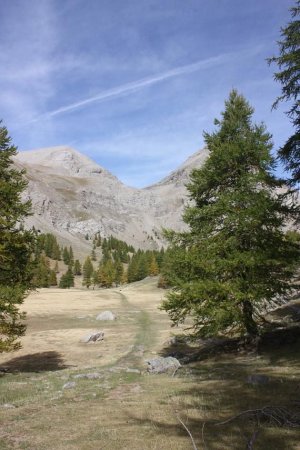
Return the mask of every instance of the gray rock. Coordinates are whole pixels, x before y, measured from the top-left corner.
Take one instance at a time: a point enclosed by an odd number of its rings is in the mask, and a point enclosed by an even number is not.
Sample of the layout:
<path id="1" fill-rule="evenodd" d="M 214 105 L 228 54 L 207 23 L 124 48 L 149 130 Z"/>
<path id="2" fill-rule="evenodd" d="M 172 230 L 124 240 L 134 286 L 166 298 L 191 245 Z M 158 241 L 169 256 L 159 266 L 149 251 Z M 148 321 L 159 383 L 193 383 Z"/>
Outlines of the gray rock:
<path id="1" fill-rule="evenodd" d="M 63 385 L 63 389 L 71 389 L 75 387 L 76 385 L 76 383 L 74 382 L 68 382 Z"/>
<path id="2" fill-rule="evenodd" d="M 141 371 L 138 369 L 131 368 L 127 368 L 126 371 L 128 373 L 134 373 L 141 374 Z"/>
<path id="3" fill-rule="evenodd" d="M 177 359 L 173 357 L 158 357 L 148 360 L 146 360 L 147 366 L 147 371 L 152 374 L 169 373 L 174 373 L 181 365 Z"/>
<path id="4" fill-rule="evenodd" d="M 123 371 L 126 371 L 127 369 L 127 367 L 115 366 L 108 369 L 108 371 L 112 373 L 119 373 Z"/>
<path id="5" fill-rule="evenodd" d="M 12 404 L 8 403 L 6 403 L 2 405 L 2 407 L 8 409 L 12 409 L 16 408 L 16 406 Z"/>
<path id="6" fill-rule="evenodd" d="M 110 311 L 105 311 L 101 313 L 96 317 L 96 320 L 105 321 L 112 321 L 116 319 L 116 315 Z"/>
<path id="7" fill-rule="evenodd" d="M 103 374 L 102 374 L 98 372 L 94 373 L 78 374 L 73 376 L 74 379 L 98 379 L 103 377 Z"/>
<path id="8" fill-rule="evenodd" d="M 104 339 L 104 332 L 102 331 L 96 331 L 86 335 L 83 339 L 82 337 L 81 342 L 85 343 L 94 342 L 100 341 Z"/>
<path id="9" fill-rule="evenodd" d="M 270 380 L 268 376 L 261 374 L 252 374 L 247 377 L 247 383 L 255 385 L 263 384 L 267 384 Z"/>

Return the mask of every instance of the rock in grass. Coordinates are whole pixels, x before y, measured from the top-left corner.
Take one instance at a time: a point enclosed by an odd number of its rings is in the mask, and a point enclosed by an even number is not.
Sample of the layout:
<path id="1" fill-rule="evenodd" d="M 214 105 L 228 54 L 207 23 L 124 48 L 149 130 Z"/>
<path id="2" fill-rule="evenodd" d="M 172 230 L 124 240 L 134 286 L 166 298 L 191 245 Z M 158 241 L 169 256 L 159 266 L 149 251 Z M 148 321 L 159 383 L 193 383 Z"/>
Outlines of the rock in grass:
<path id="1" fill-rule="evenodd" d="M 87 335 L 81 339 L 81 342 L 85 343 L 94 342 L 100 341 L 104 339 L 104 332 L 102 331 L 96 331 Z"/>
<path id="2" fill-rule="evenodd" d="M 103 377 L 103 374 L 99 373 L 100 372 L 96 372 L 94 373 L 78 374 L 73 376 L 74 379 L 90 379 L 90 380 L 94 379 L 98 379 Z"/>
<path id="3" fill-rule="evenodd" d="M 76 384 L 75 382 L 68 382 L 63 385 L 63 389 L 70 389 L 75 388 Z"/>
<path id="4" fill-rule="evenodd" d="M 177 359 L 173 357 L 158 357 L 148 360 L 146 360 L 147 366 L 147 371 L 152 374 L 169 373 L 174 373 L 181 365 Z"/>
<path id="5" fill-rule="evenodd" d="M 141 374 L 141 371 L 139 369 L 131 368 L 127 368 L 126 371 L 128 373 L 132 373 Z"/>
<path id="6" fill-rule="evenodd" d="M 116 319 L 116 315 L 110 311 L 105 311 L 101 313 L 96 317 L 96 320 L 105 321 L 112 321 Z"/>
<path id="7" fill-rule="evenodd" d="M 247 377 L 247 383 L 255 385 L 263 384 L 267 384 L 270 381 L 268 376 L 261 374 L 252 374 Z"/>

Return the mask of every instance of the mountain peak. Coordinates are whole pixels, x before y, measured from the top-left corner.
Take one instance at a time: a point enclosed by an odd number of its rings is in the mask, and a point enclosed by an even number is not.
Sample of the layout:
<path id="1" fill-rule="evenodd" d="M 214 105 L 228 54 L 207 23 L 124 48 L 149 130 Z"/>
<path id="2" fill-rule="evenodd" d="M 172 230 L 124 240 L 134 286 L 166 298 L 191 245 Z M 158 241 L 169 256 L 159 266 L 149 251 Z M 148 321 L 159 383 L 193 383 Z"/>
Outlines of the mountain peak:
<path id="1" fill-rule="evenodd" d="M 48 172 L 62 175 L 83 177 L 90 176 L 95 176 L 102 174 L 111 178 L 115 178 L 112 174 L 93 161 L 91 159 L 72 148 L 67 146 L 58 146 L 54 147 L 50 147 L 27 151 L 19 152 L 16 157 L 16 160 L 30 166 L 38 166 L 47 167 Z"/>

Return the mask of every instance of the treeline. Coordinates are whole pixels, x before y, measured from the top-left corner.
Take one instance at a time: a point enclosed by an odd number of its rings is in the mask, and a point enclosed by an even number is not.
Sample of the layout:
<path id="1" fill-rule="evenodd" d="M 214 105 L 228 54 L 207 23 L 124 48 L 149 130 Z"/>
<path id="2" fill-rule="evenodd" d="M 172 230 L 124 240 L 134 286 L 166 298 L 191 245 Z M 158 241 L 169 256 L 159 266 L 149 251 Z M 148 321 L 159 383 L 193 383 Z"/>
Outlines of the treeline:
<path id="1" fill-rule="evenodd" d="M 140 280 L 148 276 L 155 276 L 159 274 L 162 264 L 164 256 L 164 248 L 160 251 L 151 251 L 135 250 L 133 246 L 112 236 L 102 239 L 98 233 L 93 240 L 94 246 L 91 256 L 87 257 L 83 265 L 83 286 L 89 287 L 91 286 L 110 287 L 114 285 L 118 286 L 119 284 L 129 283 Z M 95 261 L 94 252 L 96 247 L 101 247 L 102 253 L 102 257 L 96 269 L 94 269 L 93 261 Z"/>
<path id="2" fill-rule="evenodd" d="M 33 285 L 36 287 L 49 287 L 58 285 L 62 288 L 74 287 L 74 275 L 81 275 L 81 265 L 79 260 L 74 260 L 74 256 L 72 247 L 60 247 L 59 243 L 54 235 L 50 233 L 38 234 L 36 237 L 36 241 L 33 258 Z M 68 267 L 67 271 L 62 275 L 58 284 L 57 275 L 59 271 L 58 261 L 63 261 Z M 54 267 L 51 268 L 51 260 L 55 260 Z"/>
<path id="3" fill-rule="evenodd" d="M 96 233 L 93 239 L 93 247 L 90 255 L 87 257 L 82 266 L 78 259 L 75 259 L 72 246 L 68 246 L 61 247 L 54 235 L 50 233 L 39 234 L 36 239 L 36 245 L 34 255 L 34 270 L 33 282 L 36 287 L 46 287 L 57 286 L 61 288 L 69 288 L 74 286 L 74 277 L 83 275 L 82 285 L 86 287 L 107 287 L 116 286 L 141 280 L 148 276 L 155 276 L 161 273 L 164 262 L 166 252 L 163 248 L 159 251 L 155 250 L 137 250 L 131 245 L 112 236 L 108 238 L 102 238 L 99 233 Z M 59 266 L 60 260 L 66 265 L 67 269 L 58 280 Z M 96 265 L 97 258 L 96 254 L 98 248 L 101 253 L 100 262 Z"/>

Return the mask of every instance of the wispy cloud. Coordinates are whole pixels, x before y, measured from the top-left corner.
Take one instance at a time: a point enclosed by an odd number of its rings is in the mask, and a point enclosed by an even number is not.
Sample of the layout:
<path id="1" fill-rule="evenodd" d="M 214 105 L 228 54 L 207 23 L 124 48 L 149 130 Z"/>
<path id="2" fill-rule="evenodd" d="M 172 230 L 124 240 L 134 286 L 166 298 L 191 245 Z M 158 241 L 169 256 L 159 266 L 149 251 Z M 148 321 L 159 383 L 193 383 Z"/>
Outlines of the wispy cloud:
<path id="1" fill-rule="evenodd" d="M 132 94 L 140 90 L 170 79 L 198 71 L 207 69 L 230 62 L 231 60 L 256 52 L 260 49 L 256 48 L 240 52 L 232 52 L 219 55 L 198 61 L 191 64 L 180 66 L 153 76 L 144 78 L 128 83 L 120 85 L 114 88 L 102 91 L 95 95 L 61 107 L 41 115 L 33 119 L 29 123 L 38 122 L 38 121 L 60 115 L 80 109 L 97 102 L 98 103 L 122 96 Z"/>

